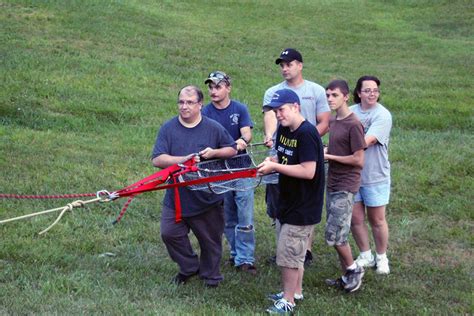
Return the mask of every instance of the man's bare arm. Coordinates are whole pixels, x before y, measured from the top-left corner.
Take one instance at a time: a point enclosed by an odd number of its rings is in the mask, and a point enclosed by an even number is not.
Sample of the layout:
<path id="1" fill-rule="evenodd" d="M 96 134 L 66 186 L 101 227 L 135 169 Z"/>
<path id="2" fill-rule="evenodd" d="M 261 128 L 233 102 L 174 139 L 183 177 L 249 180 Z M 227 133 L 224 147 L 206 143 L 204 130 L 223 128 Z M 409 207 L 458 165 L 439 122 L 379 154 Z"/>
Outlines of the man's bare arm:
<path id="1" fill-rule="evenodd" d="M 277 172 L 291 177 L 303 179 L 311 179 L 314 177 L 316 169 L 316 161 L 311 161 L 303 162 L 299 164 L 291 165 L 285 165 L 275 162 L 270 159 L 266 159 L 265 161 L 261 163 L 258 167 L 258 173 L 262 175 L 268 174 L 272 172 Z"/>
<path id="2" fill-rule="evenodd" d="M 154 167 L 162 168 L 166 168 L 172 165 L 182 163 L 188 160 L 195 155 L 191 154 L 186 156 L 173 156 L 166 154 L 162 154 L 152 159 L 152 163 Z"/>
<path id="3" fill-rule="evenodd" d="M 199 156 L 200 156 L 205 159 L 224 159 L 229 158 L 237 154 L 237 150 L 232 147 L 224 147 L 216 149 L 213 149 L 209 147 L 207 147 L 207 148 L 199 152 Z"/>
<path id="4" fill-rule="evenodd" d="M 264 139 L 265 145 L 270 148 L 273 144 L 273 142 L 272 138 L 277 128 L 277 121 L 275 113 L 271 110 L 266 110 L 268 111 L 264 111 L 263 116 L 264 114 Z"/>
<path id="5" fill-rule="evenodd" d="M 317 123 L 316 127 L 321 137 L 325 135 L 329 130 L 329 124 L 330 116 L 330 112 L 325 112 L 318 114 L 316 117 Z"/>
<path id="6" fill-rule="evenodd" d="M 362 149 L 355 152 L 351 155 L 344 156 L 340 156 L 328 154 L 324 154 L 325 159 L 336 161 L 342 164 L 350 165 L 362 168 L 364 164 L 364 150 Z"/>

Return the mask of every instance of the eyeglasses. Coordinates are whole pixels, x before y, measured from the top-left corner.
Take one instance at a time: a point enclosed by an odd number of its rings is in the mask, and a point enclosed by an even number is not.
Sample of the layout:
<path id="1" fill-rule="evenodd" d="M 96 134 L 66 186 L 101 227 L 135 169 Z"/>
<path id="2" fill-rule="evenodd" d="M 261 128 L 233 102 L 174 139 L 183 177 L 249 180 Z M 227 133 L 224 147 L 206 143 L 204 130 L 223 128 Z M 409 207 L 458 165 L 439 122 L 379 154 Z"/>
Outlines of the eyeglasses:
<path id="1" fill-rule="evenodd" d="M 375 94 L 379 94 L 380 92 L 380 90 L 378 89 L 372 89 L 374 90 L 368 89 L 363 89 L 365 90 L 361 90 L 361 92 L 366 94 L 369 95 L 372 93 Z"/>
<path id="2" fill-rule="evenodd" d="M 196 104 L 200 102 L 201 101 L 194 101 L 184 100 L 180 100 L 176 103 L 180 106 L 185 106 L 183 105 L 191 106 Z"/>

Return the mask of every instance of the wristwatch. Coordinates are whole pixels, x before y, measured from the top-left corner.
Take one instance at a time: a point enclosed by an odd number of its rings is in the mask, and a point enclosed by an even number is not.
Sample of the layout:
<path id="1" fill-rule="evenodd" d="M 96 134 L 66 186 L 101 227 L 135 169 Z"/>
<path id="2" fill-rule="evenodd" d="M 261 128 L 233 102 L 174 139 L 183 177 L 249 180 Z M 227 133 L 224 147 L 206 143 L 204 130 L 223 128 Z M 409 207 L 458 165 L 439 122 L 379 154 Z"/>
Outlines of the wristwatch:
<path id="1" fill-rule="evenodd" d="M 248 142 L 242 135 L 240 138 L 241 139 L 247 144 L 249 144 L 249 140 Z"/>

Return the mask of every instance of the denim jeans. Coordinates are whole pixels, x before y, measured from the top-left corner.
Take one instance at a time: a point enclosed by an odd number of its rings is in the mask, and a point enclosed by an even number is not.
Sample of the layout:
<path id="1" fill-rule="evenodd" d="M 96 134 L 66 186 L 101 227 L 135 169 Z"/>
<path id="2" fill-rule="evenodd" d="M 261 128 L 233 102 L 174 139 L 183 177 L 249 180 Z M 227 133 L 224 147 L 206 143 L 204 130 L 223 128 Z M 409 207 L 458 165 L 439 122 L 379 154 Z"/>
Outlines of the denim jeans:
<path id="1" fill-rule="evenodd" d="M 245 191 L 232 191 L 225 193 L 224 206 L 225 230 L 224 230 L 226 238 L 230 246 L 230 255 L 234 258 L 235 266 L 239 266 L 245 263 L 254 264 L 255 238 L 254 222 L 253 218 L 254 208 L 254 190 L 250 189 Z M 248 187 L 252 184 L 252 179 L 239 179 L 239 187 Z"/>

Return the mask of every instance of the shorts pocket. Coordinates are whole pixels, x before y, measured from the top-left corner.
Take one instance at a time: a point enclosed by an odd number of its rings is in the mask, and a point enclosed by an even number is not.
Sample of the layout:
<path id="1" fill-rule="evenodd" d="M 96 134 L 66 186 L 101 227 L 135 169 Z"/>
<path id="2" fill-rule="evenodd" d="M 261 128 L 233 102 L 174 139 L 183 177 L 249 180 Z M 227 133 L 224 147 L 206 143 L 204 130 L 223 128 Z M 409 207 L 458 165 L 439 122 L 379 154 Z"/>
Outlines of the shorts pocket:
<path id="1" fill-rule="evenodd" d="M 292 227 L 288 232 L 288 237 L 286 240 L 285 246 L 286 246 L 288 253 L 289 253 L 293 256 L 298 257 L 296 256 L 301 256 L 302 253 L 305 253 L 306 247 L 306 243 L 308 236 L 309 238 L 309 233 L 303 230 L 298 227 Z"/>

